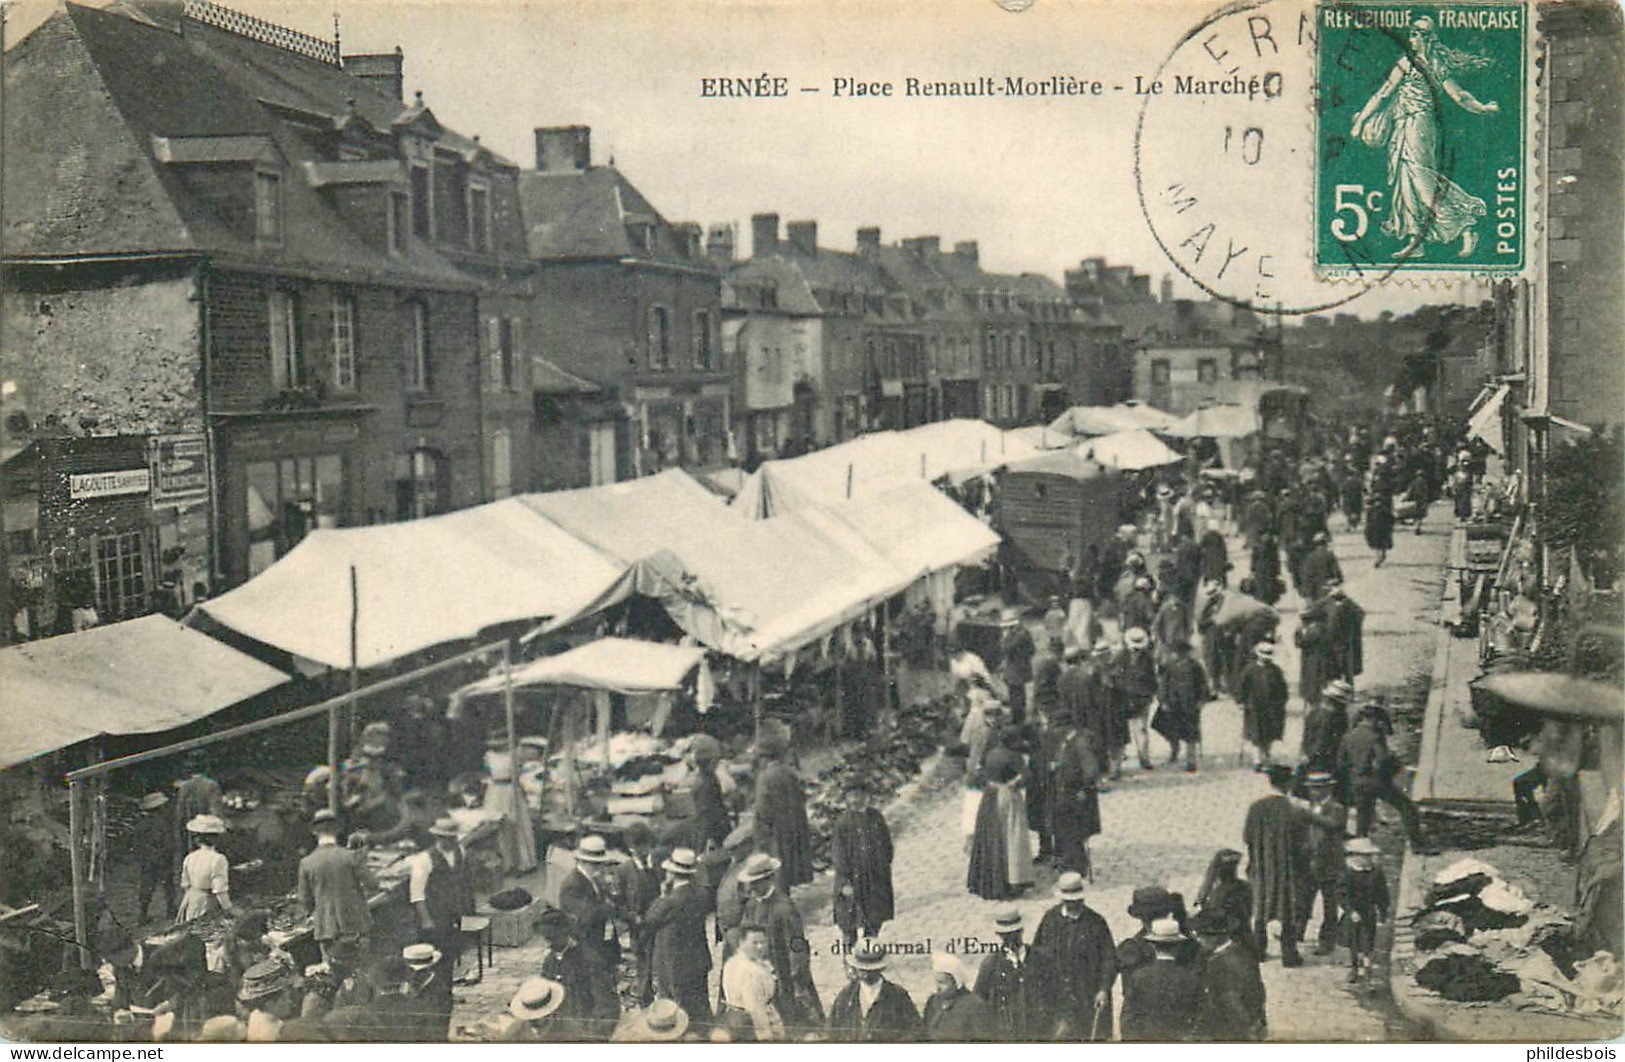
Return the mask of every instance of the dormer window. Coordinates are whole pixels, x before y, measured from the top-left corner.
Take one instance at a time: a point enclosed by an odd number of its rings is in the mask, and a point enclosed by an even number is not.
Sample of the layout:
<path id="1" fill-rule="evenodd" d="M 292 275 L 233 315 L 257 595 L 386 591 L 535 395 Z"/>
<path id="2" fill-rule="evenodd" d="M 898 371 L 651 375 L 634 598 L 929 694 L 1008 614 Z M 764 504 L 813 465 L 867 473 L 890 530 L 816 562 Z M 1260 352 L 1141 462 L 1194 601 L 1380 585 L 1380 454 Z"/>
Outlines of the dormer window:
<path id="1" fill-rule="evenodd" d="M 255 223 L 256 239 L 262 243 L 280 243 L 283 238 L 283 208 L 281 175 L 274 170 L 260 169 L 255 171 Z"/>
<path id="2" fill-rule="evenodd" d="M 476 184 L 469 187 L 468 221 L 470 246 L 476 251 L 484 252 L 490 250 L 492 245 L 492 220 L 489 188 Z"/>

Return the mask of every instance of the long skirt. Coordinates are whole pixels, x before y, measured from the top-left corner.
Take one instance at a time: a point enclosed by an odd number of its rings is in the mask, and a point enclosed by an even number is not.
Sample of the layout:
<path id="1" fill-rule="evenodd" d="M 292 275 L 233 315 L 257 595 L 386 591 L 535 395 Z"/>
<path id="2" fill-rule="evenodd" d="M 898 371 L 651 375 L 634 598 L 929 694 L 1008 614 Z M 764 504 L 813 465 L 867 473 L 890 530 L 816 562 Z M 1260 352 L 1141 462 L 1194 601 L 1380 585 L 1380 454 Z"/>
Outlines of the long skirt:
<path id="1" fill-rule="evenodd" d="M 528 806 L 520 789 L 511 782 L 491 781 L 486 789 L 483 807 L 487 812 L 502 816 L 498 832 L 498 845 L 506 870 L 510 872 L 527 872 L 537 867 L 537 850 L 535 833 Z"/>

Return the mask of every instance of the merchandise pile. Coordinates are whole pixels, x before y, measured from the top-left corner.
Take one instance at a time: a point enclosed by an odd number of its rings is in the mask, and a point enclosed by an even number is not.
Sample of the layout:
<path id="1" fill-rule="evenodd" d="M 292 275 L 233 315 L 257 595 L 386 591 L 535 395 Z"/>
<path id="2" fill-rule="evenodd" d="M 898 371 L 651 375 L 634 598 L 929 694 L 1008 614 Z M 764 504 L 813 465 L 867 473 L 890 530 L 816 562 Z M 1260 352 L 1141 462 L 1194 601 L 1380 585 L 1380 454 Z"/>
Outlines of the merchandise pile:
<path id="1" fill-rule="evenodd" d="M 1423 906 L 1412 919 L 1418 957 L 1417 984 L 1453 1001 L 1477 1003 L 1505 1000 L 1511 1006 L 1572 1014 L 1620 1014 L 1621 1002 L 1621 969 L 1615 958 L 1603 950 L 1589 956 L 1574 948 L 1573 918 L 1550 905 L 1535 902 L 1488 864 L 1467 857 L 1435 874 Z"/>

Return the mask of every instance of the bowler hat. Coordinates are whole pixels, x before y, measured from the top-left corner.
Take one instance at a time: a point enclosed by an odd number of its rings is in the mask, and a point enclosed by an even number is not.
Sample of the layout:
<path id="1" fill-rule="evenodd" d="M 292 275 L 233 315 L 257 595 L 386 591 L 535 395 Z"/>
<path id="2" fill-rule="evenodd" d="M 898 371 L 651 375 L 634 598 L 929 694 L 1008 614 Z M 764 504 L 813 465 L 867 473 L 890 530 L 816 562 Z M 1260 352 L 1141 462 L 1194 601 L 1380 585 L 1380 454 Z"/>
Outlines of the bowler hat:
<path id="1" fill-rule="evenodd" d="M 1127 912 L 1130 916 L 1143 921 L 1165 917 L 1171 914 L 1175 907 L 1169 890 L 1160 886 L 1147 886 L 1134 889 Z"/>
<path id="2" fill-rule="evenodd" d="M 1234 916 L 1216 907 L 1205 907 L 1198 911 L 1192 920 L 1192 929 L 1195 934 L 1201 936 L 1227 937 L 1235 933 L 1238 924 Z"/>
<path id="3" fill-rule="evenodd" d="M 337 833 L 339 829 L 338 815 L 333 811 L 325 808 L 317 811 L 312 815 L 311 828 L 313 832 Z"/>

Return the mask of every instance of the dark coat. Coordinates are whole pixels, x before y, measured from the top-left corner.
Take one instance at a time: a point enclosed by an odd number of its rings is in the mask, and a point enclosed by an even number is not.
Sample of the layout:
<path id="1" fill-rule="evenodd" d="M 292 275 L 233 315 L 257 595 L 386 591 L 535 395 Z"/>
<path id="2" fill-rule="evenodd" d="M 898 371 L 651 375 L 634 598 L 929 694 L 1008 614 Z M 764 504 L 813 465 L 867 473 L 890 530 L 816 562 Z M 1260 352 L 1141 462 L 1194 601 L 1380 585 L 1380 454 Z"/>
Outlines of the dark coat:
<path id="1" fill-rule="evenodd" d="M 444 1043 L 448 1040 L 453 1006 L 452 980 L 453 959 L 444 956 L 440 962 L 425 970 L 412 972 L 401 988 L 399 994 L 391 998 L 388 1009 L 394 1011 L 394 1027 L 406 1041 Z"/>
<path id="2" fill-rule="evenodd" d="M 1229 1042 L 1262 1040 L 1266 1029 L 1266 993 L 1257 961 L 1247 949 L 1230 941 L 1207 957 L 1203 967 L 1201 996 L 1197 1011 L 1196 1032 L 1205 1041 Z"/>
<path id="3" fill-rule="evenodd" d="M 696 831 L 696 850 L 703 851 L 712 841 L 720 848 L 734 825 L 713 766 L 704 766 L 698 772 L 692 790 Z"/>
<path id="4" fill-rule="evenodd" d="M 1194 1039 L 1197 1015 L 1203 986 L 1201 970 L 1197 964 L 1159 958 L 1126 971 L 1123 977 L 1123 1003 L 1121 1015 L 1121 1040 L 1126 1041 L 1180 1042 Z"/>
<path id="5" fill-rule="evenodd" d="M 1320 545 L 1312 548 L 1302 562 L 1300 578 L 1300 589 L 1305 600 L 1312 601 L 1319 599 L 1333 580 L 1342 581 L 1342 573 L 1340 565 L 1332 551 L 1327 545 Z"/>
<path id="6" fill-rule="evenodd" d="M 967 870 L 967 888 L 970 893 L 988 900 L 1005 899 L 1012 895 L 1013 890 L 1008 881 L 1008 858 L 1003 823 L 998 800 L 1002 783 L 990 782 L 984 785 L 975 821 Z"/>
<path id="7" fill-rule="evenodd" d="M 1342 678 L 1351 682 L 1363 671 L 1363 631 L 1364 609 L 1345 596 L 1337 596 L 1330 599 L 1326 613 L 1329 678 Z"/>
<path id="8" fill-rule="evenodd" d="M 993 1019 L 992 1027 L 1000 1041 L 1047 1041 L 1054 1038 L 1059 1017 L 1056 1008 L 1061 992 L 1061 975 L 1054 957 L 1044 950 L 1029 945 L 1025 959 L 1018 968 L 1004 949 L 985 956 L 977 974 L 974 989 L 989 1005 Z"/>
<path id="9" fill-rule="evenodd" d="M 1175 644 L 1188 642 L 1191 629 L 1191 615 L 1185 599 L 1170 594 L 1161 601 L 1149 629 L 1153 642 L 1162 653 L 1170 653 Z"/>
<path id="10" fill-rule="evenodd" d="M 811 837 L 801 780 L 790 767 L 774 760 L 762 770 L 756 782 L 755 801 L 755 838 L 757 850 L 773 856 L 781 861 L 779 880 L 782 889 L 812 881 Z"/>
<path id="11" fill-rule="evenodd" d="M 1199 543 L 1200 555 L 1200 579 L 1224 583 L 1231 567 L 1224 535 L 1215 529 L 1208 529 L 1203 535 Z"/>
<path id="12" fill-rule="evenodd" d="M 834 920 L 843 930 L 854 931 L 861 928 L 876 929 L 895 916 L 892 876 L 893 844 L 889 827 L 880 811 L 871 807 L 861 812 L 846 810 L 835 822 L 831 835 Z M 842 896 L 842 888 L 849 884 L 855 894 L 849 899 Z"/>
<path id="13" fill-rule="evenodd" d="M 711 904 L 706 890 L 696 882 L 689 880 L 654 901 L 645 915 L 644 926 L 652 938 L 653 987 L 657 997 L 677 999 L 682 987 L 697 973 L 702 978 L 712 965 L 706 922 Z"/>
<path id="14" fill-rule="evenodd" d="M 1125 630 L 1132 627 L 1138 627 L 1149 633 L 1154 624 L 1157 613 L 1157 607 L 1150 593 L 1144 590 L 1134 590 L 1123 600 L 1120 611 L 1120 625 Z"/>
<path id="15" fill-rule="evenodd" d="M 633 859 L 629 858 L 617 866 L 614 871 L 615 891 L 615 902 L 625 922 L 634 925 L 642 922 L 649 908 L 660 896 L 663 874 L 656 860 L 651 859 L 648 866 L 639 866 Z"/>
<path id="16" fill-rule="evenodd" d="M 1024 624 L 1017 624 L 1004 638 L 1001 646 L 1003 658 L 1002 676 L 1008 684 L 1019 685 L 1031 681 L 1034 675 L 1032 663 L 1037 650 L 1033 637 Z"/>
<path id="17" fill-rule="evenodd" d="M 1391 777 L 1396 761 L 1381 730 L 1368 718 L 1342 736 L 1338 754 L 1339 766 L 1353 789 L 1368 791 L 1379 789 Z"/>
<path id="18" fill-rule="evenodd" d="M 924 1038 L 932 1042 L 989 1042 L 995 1039 L 991 1007 L 982 997 L 967 989 L 959 988 L 950 993 L 936 993 L 926 1001 L 923 1018 Z"/>
<path id="19" fill-rule="evenodd" d="M 367 904 L 368 887 L 365 872 L 358 854 L 335 844 L 318 846 L 301 859 L 298 869 L 298 890 L 302 908 L 312 917 L 314 940 L 329 941 L 345 936 L 366 936 L 371 930 L 371 914 Z"/>
<path id="20" fill-rule="evenodd" d="M 1102 832 L 1098 785 L 1104 766 L 1102 754 L 1094 747 L 1091 731 L 1070 727 L 1060 733 L 1050 760 L 1048 799 L 1046 819 L 1054 840 L 1054 856 L 1059 867 L 1083 873 L 1088 869 L 1086 840 Z"/>
<path id="21" fill-rule="evenodd" d="M 1254 744 L 1272 743 L 1282 739 L 1289 695 L 1286 681 L 1280 667 L 1273 663 L 1255 660 L 1243 669 L 1235 684 L 1235 695 L 1243 710 L 1244 739 Z"/>
<path id="22" fill-rule="evenodd" d="M 1329 636 L 1329 599 L 1323 597 L 1308 605 L 1301 613 L 1299 627 L 1293 639 L 1300 650 L 1299 696 L 1309 703 L 1318 701 L 1322 690 L 1332 677 Z"/>
<path id="23" fill-rule="evenodd" d="M 1200 664 L 1187 653 L 1169 658 L 1163 665 L 1159 679 L 1159 693 L 1161 704 L 1153 725 L 1156 730 L 1171 742 L 1201 740 L 1200 717 L 1202 706 L 1210 699 L 1211 691 L 1207 677 Z"/>
<path id="24" fill-rule="evenodd" d="M 1340 771 L 1340 759 L 1343 740 L 1348 730 L 1347 710 L 1343 705 L 1327 699 L 1309 710 L 1304 719 L 1301 752 L 1308 769 L 1332 772 Z"/>
<path id="25" fill-rule="evenodd" d="M 1093 747 L 1103 755 L 1108 749 L 1122 746 L 1122 739 L 1118 737 L 1116 714 L 1112 709 L 1110 688 L 1105 670 L 1099 665 L 1072 664 L 1064 669 L 1060 682 L 1060 702 L 1063 713 L 1069 714 L 1080 727 L 1090 732 Z"/>
<path id="26" fill-rule="evenodd" d="M 1200 911 L 1210 909 L 1222 912 L 1233 920 L 1237 928 L 1232 938 L 1250 950 L 1255 946 L 1252 926 L 1253 910 L 1252 888 L 1247 881 L 1239 879 L 1215 881 L 1210 893 L 1198 902 Z"/>
<path id="27" fill-rule="evenodd" d="M 1280 555 L 1277 541 L 1272 535 L 1265 535 L 1251 551 L 1251 573 L 1259 599 L 1272 606 L 1284 593 L 1280 572 Z"/>
<path id="28" fill-rule="evenodd" d="M 1065 1039 L 1111 1040 L 1112 1028 L 1111 989 L 1117 975 L 1115 946 L 1108 924 L 1099 913 L 1085 906 L 1077 919 L 1067 918 L 1059 904 L 1045 913 L 1033 938 L 1033 945 L 1055 956 L 1061 980 L 1061 995 L 1057 1010 L 1063 1027 L 1060 1036 Z M 1107 992 L 1107 1001 L 1097 1017 L 1095 1002 L 1097 993 Z"/>
<path id="29" fill-rule="evenodd" d="M 561 1040 L 601 1040 L 613 1029 L 620 1016 L 620 1003 L 616 994 L 612 969 L 604 966 L 594 954 L 573 941 L 560 952 L 549 951 L 544 957 L 538 971 L 541 975 L 565 985 L 564 1002 L 553 1016 L 552 1025 Z"/>
<path id="30" fill-rule="evenodd" d="M 564 879 L 559 888 L 559 908 L 571 917 L 577 938 L 584 947 L 595 954 L 601 962 L 613 969 L 619 958 L 620 946 L 613 929 L 616 911 L 607 894 L 600 890 L 577 866 Z"/>
<path id="31" fill-rule="evenodd" d="M 1319 805 L 1313 805 L 1303 812 L 1308 822 L 1309 866 L 1312 879 L 1318 882 L 1335 882 L 1340 878 L 1344 860 L 1343 848 L 1349 815 L 1348 808 L 1336 799 L 1329 798 Z"/>
<path id="32" fill-rule="evenodd" d="M 1367 497 L 1365 515 L 1365 539 L 1371 550 L 1386 551 L 1393 548 L 1393 529 L 1395 521 L 1391 486 L 1388 490 L 1379 490 L 1374 482 L 1372 491 Z"/>
<path id="33" fill-rule="evenodd" d="M 830 1007 L 827 1025 L 827 1038 L 833 1042 L 868 1043 L 897 1043 L 914 1041 L 919 1037 L 921 1017 L 906 991 L 891 981 L 882 980 L 879 997 L 866 1015 L 862 1011 L 858 980 L 851 980 L 838 994 Z"/>
<path id="34" fill-rule="evenodd" d="M 1296 924 L 1301 893 L 1308 874 L 1308 849 L 1306 823 L 1283 794 L 1273 793 L 1254 802 L 1245 819 L 1244 838 L 1248 860 L 1247 876 L 1253 890 L 1253 914 L 1255 930 L 1271 920 L 1286 925 Z"/>

